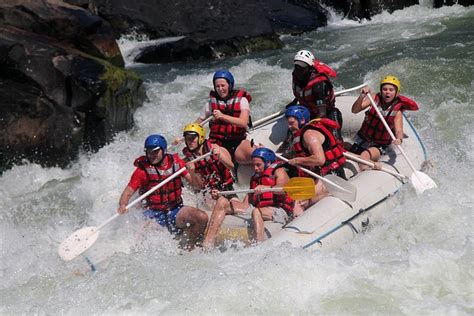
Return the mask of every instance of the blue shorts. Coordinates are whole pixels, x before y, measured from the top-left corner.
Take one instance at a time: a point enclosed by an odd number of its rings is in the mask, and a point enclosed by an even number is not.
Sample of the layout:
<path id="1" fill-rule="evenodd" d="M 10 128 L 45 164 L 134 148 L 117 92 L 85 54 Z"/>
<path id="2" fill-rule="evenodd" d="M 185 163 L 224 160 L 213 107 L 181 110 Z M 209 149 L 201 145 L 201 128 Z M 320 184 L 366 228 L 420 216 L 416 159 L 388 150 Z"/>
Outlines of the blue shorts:
<path id="1" fill-rule="evenodd" d="M 176 218 L 183 205 L 181 204 L 174 208 L 167 211 L 168 212 L 157 210 L 146 210 L 143 214 L 148 220 L 153 220 L 162 226 L 167 228 L 171 234 L 182 234 L 182 229 L 176 226 Z"/>

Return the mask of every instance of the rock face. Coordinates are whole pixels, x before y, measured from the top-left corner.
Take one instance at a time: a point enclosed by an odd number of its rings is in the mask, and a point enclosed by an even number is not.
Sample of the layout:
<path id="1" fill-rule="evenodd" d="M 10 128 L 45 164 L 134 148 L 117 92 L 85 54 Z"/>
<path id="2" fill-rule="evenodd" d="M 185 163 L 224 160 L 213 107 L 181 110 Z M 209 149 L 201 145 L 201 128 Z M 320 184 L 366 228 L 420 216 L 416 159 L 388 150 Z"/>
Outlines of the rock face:
<path id="1" fill-rule="evenodd" d="M 179 0 L 173 1 L 135 0 L 131 2 L 127 0 L 67 0 L 71 3 L 94 10 L 110 22 L 118 34 L 128 34 L 132 28 L 141 34 L 146 33 L 151 39 L 166 37 L 183 36 L 181 40 L 149 47 L 141 52 L 136 58 L 136 62 L 147 63 L 155 63 L 226 57 L 246 54 L 250 52 L 279 48 L 283 46 L 276 32 L 297 33 L 313 30 L 326 24 L 325 10 L 318 6 L 314 6 L 311 10 L 293 5 L 284 0 L 259 0 L 255 1 L 237 0 Z"/>
<path id="2" fill-rule="evenodd" d="M 54 1 L 18 1 L 4 0 L 0 6 L 0 96 L 0 153 L 0 165 L 2 170 L 25 159 L 47 166 L 66 166 L 77 154 L 81 146 L 94 150 L 111 140 L 115 132 L 130 128 L 133 123 L 133 111 L 143 103 L 145 95 L 141 79 L 134 73 L 123 69 L 123 61 L 110 26 L 102 19 L 81 8 Z"/>

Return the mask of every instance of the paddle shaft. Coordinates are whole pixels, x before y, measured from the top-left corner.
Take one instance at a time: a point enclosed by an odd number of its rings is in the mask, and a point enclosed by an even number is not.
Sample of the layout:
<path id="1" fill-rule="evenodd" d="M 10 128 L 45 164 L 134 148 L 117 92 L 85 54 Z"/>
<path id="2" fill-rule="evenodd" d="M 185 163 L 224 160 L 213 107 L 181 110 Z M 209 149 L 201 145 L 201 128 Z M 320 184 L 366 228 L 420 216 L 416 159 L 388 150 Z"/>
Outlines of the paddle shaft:
<path id="1" fill-rule="evenodd" d="M 346 152 L 344 152 L 344 156 L 347 157 L 347 158 L 355 161 L 369 166 L 373 168 L 375 167 L 375 165 L 373 162 L 369 161 L 368 161 L 350 153 Z M 407 178 L 406 176 L 394 171 L 388 169 L 384 167 L 382 167 L 381 170 L 391 175 L 403 178 Z"/>
<path id="2" fill-rule="evenodd" d="M 305 168 L 300 166 L 295 166 L 299 169 L 300 169 L 309 175 L 310 175 L 336 187 L 341 190 L 347 192 L 348 190 L 329 180 L 309 170 Z M 281 160 L 285 162 L 288 162 L 289 160 L 282 156 L 278 154 L 276 154 L 276 157 Z"/>
<path id="3" fill-rule="evenodd" d="M 367 86 L 367 83 L 362 83 L 364 84 L 358 85 L 358 86 L 343 90 L 337 91 L 334 93 L 336 97 L 337 96 L 344 94 L 348 92 L 350 92 L 363 88 L 365 86 Z"/>
<path id="4" fill-rule="evenodd" d="M 243 189 L 241 190 L 222 191 L 216 193 L 219 195 L 239 194 L 241 193 L 254 193 L 258 190 L 255 189 Z M 264 188 L 259 190 L 261 192 L 280 192 L 284 191 L 284 188 L 282 187 L 275 187 L 271 188 Z"/>
<path id="5" fill-rule="evenodd" d="M 396 138 L 388 124 L 380 111 L 377 106 L 374 100 L 370 94 L 368 92 L 367 96 L 369 99 L 373 108 L 374 108 L 376 112 L 383 124 L 392 139 L 392 140 L 396 140 Z M 417 171 L 403 149 L 402 146 L 397 144 L 396 146 L 400 151 L 406 160 L 412 170 L 417 177 Z M 419 179 L 420 181 L 421 183 L 421 179 Z"/>
<path id="6" fill-rule="evenodd" d="M 213 117 L 211 114 L 210 116 L 203 120 L 200 124 L 202 126 L 203 126 L 211 121 Z"/>
<path id="7" fill-rule="evenodd" d="M 186 170 L 186 167 L 183 167 L 180 169 L 171 176 L 167 178 L 134 200 L 127 205 L 126 208 L 127 210 L 142 200 L 150 195 L 154 192 L 180 175 Z M 115 215 L 110 218 L 102 224 L 96 228 L 94 233 L 98 231 L 108 224 L 120 215 L 120 214 L 116 213 Z M 190 161 L 191 162 L 193 163 L 203 159 L 213 154 L 212 153 L 211 151 L 207 153 Z"/>
<path id="8" fill-rule="evenodd" d="M 253 123 L 253 127 L 251 128 L 255 128 L 264 123 L 273 119 L 278 118 L 278 119 L 284 116 L 286 109 L 272 114 L 266 117 L 260 119 L 254 122 Z M 348 89 L 337 91 L 333 95 L 337 96 L 350 92 L 357 90 L 367 85 L 367 83 L 363 83 L 363 84 Z"/>

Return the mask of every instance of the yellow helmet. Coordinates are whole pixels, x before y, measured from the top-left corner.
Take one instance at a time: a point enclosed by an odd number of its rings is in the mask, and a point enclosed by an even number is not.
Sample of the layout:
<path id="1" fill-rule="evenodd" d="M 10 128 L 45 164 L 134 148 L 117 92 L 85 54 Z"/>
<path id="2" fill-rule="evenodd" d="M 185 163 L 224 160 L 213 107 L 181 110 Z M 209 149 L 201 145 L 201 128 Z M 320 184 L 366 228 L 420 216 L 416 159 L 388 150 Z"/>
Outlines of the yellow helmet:
<path id="1" fill-rule="evenodd" d="M 184 136 L 188 133 L 192 133 L 197 135 L 198 137 L 198 144 L 201 145 L 204 143 L 205 139 L 205 130 L 200 124 L 196 123 L 190 123 L 185 126 L 183 130 L 183 136 Z"/>
<path id="2" fill-rule="evenodd" d="M 394 76 L 390 75 L 386 75 L 381 81 L 380 84 L 380 88 L 385 84 L 390 84 L 394 85 L 397 89 L 397 93 L 399 93 L 401 89 L 401 84 L 398 78 Z"/>

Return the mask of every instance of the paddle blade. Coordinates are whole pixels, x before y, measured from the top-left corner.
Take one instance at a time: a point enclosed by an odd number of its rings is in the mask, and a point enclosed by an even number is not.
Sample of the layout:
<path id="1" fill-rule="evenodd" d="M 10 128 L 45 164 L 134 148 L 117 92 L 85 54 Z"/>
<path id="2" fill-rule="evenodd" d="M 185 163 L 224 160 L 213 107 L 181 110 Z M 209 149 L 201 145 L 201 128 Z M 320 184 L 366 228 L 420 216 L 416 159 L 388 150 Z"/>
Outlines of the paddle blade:
<path id="1" fill-rule="evenodd" d="M 323 178 L 330 181 L 323 181 L 329 193 L 335 197 L 345 201 L 352 202 L 356 200 L 357 193 L 357 189 L 354 185 L 343 179 L 335 175 L 329 174 Z"/>
<path id="2" fill-rule="evenodd" d="M 413 186 L 415 190 L 418 195 L 422 194 L 425 190 L 428 190 L 433 188 L 437 188 L 437 186 L 435 182 L 426 174 L 420 171 L 415 171 L 417 172 L 413 172 L 410 178 Z"/>
<path id="3" fill-rule="evenodd" d="M 61 258 L 66 261 L 72 260 L 92 246 L 98 238 L 99 233 L 96 229 L 96 227 L 86 227 L 76 231 L 73 233 L 59 245 L 58 249 L 58 253 Z"/>
<path id="4" fill-rule="evenodd" d="M 290 179 L 288 183 L 284 187 L 283 185 L 283 189 L 289 196 L 289 197 L 295 200 L 304 200 L 312 198 L 315 194 L 315 184 L 313 178 L 301 177 L 296 177 Z"/>

